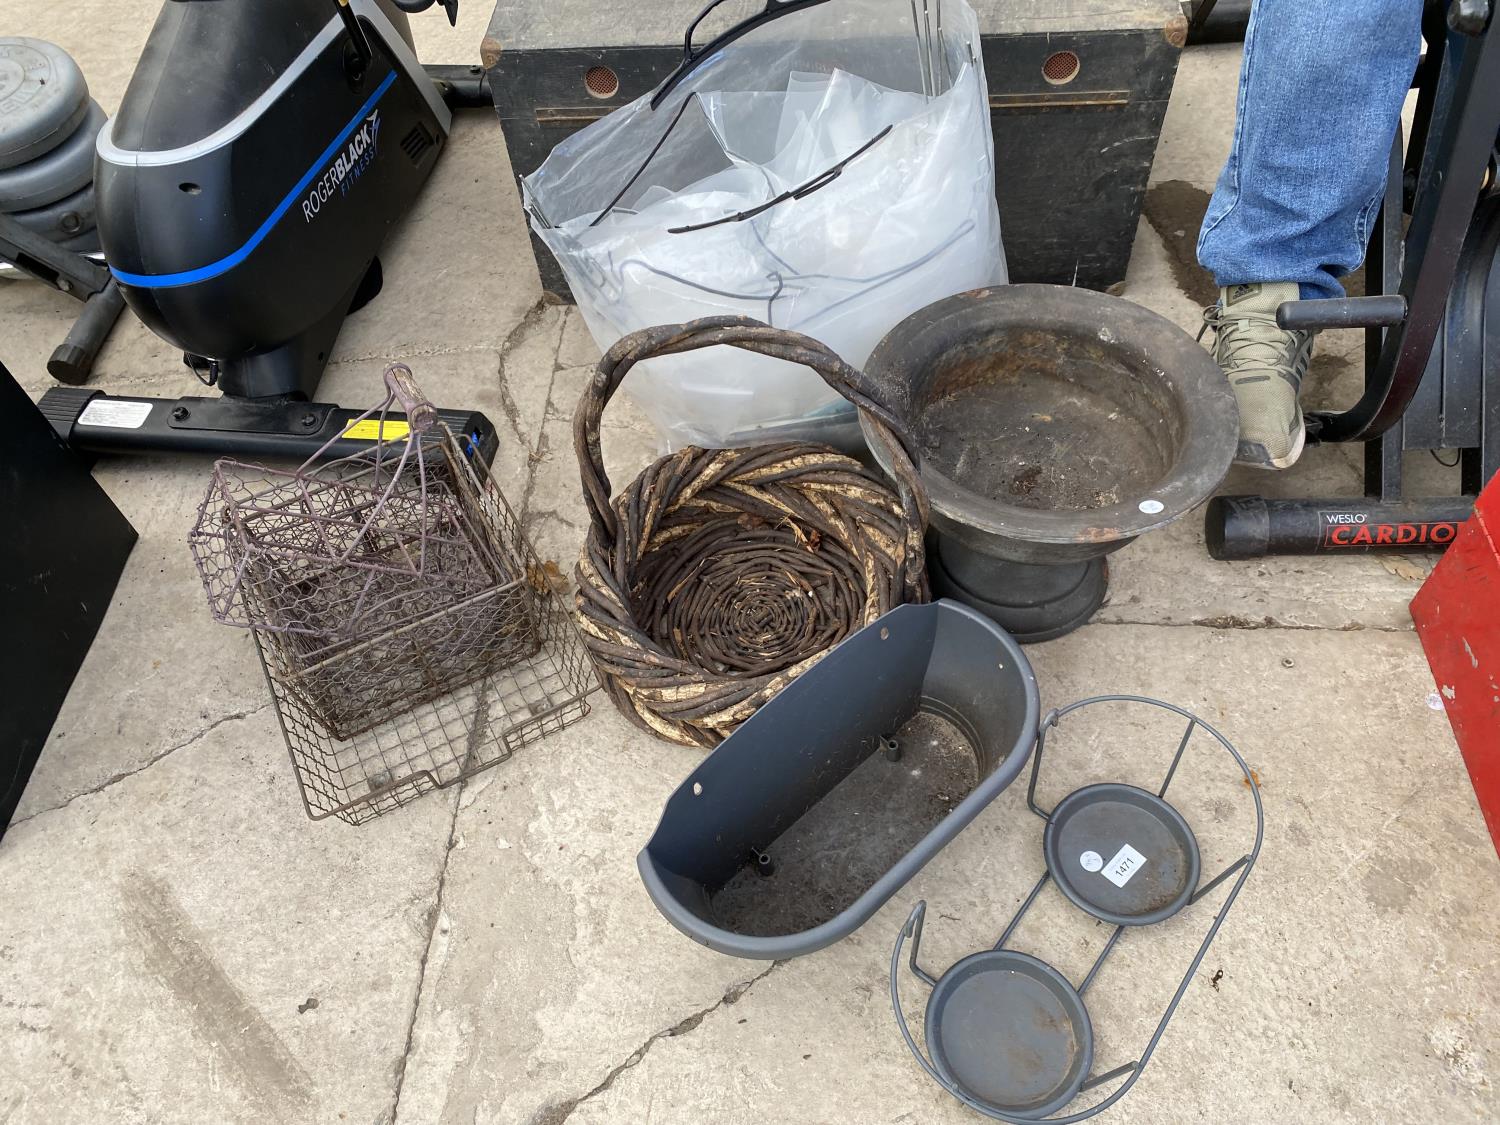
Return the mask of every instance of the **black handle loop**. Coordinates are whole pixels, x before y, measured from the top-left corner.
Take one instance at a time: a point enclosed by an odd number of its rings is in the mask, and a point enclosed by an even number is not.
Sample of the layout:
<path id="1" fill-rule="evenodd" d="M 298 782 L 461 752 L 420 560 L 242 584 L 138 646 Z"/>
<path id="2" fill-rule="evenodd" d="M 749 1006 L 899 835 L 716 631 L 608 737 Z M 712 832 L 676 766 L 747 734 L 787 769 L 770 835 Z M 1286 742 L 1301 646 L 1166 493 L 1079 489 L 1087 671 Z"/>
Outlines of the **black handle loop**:
<path id="1" fill-rule="evenodd" d="M 695 51 L 693 47 L 693 36 L 700 23 L 725 0 L 710 0 L 689 25 L 685 34 L 682 59 L 653 95 L 650 104 L 653 111 L 696 68 L 699 62 L 733 41 L 762 25 L 791 12 L 827 2 L 827 0 L 767 0 L 764 9 L 732 26 Z"/>

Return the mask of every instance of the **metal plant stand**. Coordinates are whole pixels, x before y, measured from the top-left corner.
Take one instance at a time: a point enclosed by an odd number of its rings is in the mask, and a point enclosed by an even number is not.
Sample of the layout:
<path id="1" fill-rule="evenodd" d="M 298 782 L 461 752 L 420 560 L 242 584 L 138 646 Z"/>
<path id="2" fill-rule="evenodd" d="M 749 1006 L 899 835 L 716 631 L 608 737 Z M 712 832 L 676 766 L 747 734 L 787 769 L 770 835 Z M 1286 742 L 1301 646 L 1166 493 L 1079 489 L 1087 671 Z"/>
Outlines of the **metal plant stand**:
<path id="1" fill-rule="evenodd" d="M 1048 823 L 1043 842 L 1047 867 L 993 947 L 961 959 L 938 978 L 918 965 L 926 902 L 918 901 L 897 938 L 890 965 L 891 1003 L 905 1043 L 924 1070 L 957 1100 L 991 1119 L 1012 1122 L 1072 1123 L 1092 1117 L 1119 1101 L 1140 1077 L 1258 856 L 1264 831 L 1263 807 L 1254 775 L 1233 745 L 1210 725 L 1180 707 L 1143 696 L 1109 695 L 1081 700 L 1046 715 L 1039 730 L 1028 793 L 1028 807 Z M 1128 927 L 1145 927 L 1196 903 L 1238 874 L 1139 1058 L 1091 1075 L 1095 1033 L 1083 998 Z M 1123 784 L 1092 785 L 1075 791 L 1048 812 L 1036 805 L 1036 791 L 1047 731 L 1072 712 L 1093 704 L 1146 704 L 1182 715 L 1188 722 L 1159 789 L 1154 793 Z M 1196 730 L 1210 735 L 1236 764 L 1255 803 L 1256 829 L 1252 849 L 1202 884 L 1197 843 L 1186 821 L 1164 799 Z M 1050 880 L 1083 911 L 1116 927 L 1077 987 L 1040 959 L 1005 947 Z M 899 989 L 902 953 L 910 939 L 909 971 L 930 988 L 924 1032 L 928 1056 L 919 1048 L 904 1016 Z M 1080 1093 L 1124 1077 L 1118 1088 L 1090 1108 L 1057 1117 Z M 1093 849 L 1109 840 L 1110 850 Z"/>

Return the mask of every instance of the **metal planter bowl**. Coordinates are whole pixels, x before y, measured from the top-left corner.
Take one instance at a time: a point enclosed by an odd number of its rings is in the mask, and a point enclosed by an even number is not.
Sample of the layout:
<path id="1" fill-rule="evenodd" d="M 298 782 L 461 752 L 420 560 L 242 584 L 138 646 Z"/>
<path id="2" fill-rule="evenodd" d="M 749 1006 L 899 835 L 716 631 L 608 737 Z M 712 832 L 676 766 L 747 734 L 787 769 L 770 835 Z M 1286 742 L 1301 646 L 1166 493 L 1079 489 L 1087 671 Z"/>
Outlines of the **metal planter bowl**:
<path id="1" fill-rule="evenodd" d="M 1102 557 L 1144 532 L 1166 525 L 1205 501 L 1228 471 L 1237 441 L 1238 417 L 1231 391 L 1213 358 L 1173 323 L 1131 302 L 1081 289 L 1041 285 L 1012 285 L 960 294 L 929 305 L 898 324 L 878 346 L 865 367 L 886 404 L 918 434 L 938 551 L 933 578 L 1028 640 L 1080 625 L 1104 597 Z M 1024 605 L 1027 615 L 1008 621 L 1006 609 Z M 990 567 L 987 577 L 976 576 L 975 556 Z M 1019 570 L 1031 566 L 1059 568 L 1045 573 Z M 1009 591 L 1026 587 L 1019 601 Z"/>
<path id="2" fill-rule="evenodd" d="M 1029 758 L 1038 722 L 1038 692 L 1029 664 L 1014 640 L 976 611 L 947 602 L 901 606 L 843 642 L 746 721 L 693 771 L 667 802 L 660 824 L 638 859 L 640 875 L 660 912 L 686 935 L 719 952 L 750 958 L 785 958 L 818 950 L 854 931 L 1013 781 Z"/>

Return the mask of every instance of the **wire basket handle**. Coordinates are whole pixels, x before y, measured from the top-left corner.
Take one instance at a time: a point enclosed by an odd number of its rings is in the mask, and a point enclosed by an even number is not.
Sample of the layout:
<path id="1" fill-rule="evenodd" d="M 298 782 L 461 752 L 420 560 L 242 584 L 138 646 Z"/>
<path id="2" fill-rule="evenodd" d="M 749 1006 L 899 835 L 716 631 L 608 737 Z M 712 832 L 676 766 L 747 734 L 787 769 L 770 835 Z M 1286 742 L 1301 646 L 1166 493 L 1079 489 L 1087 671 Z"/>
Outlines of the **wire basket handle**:
<path id="1" fill-rule="evenodd" d="M 297 476 L 307 474 L 339 440 L 343 440 L 350 426 L 377 417 L 379 438 L 370 453 L 357 455 L 363 457 L 373 456 L 374 475 L 371 484 L 379 489 L 383 477 L 387 477 L 377 500 L 346 549 L 336 560 L 340 564 L 347 563 L 371 528 L 376 524 L 408 465 L 413 446 L 440 421 L 439 413 L 418 387 L 411 369 L 405 363 L 393 362 L 387 366 L 382 378 L 387 392 L 381 402 L 351 419 L 349 425 L 336 429 L 332 436 L 301 465 Z M 401 440 L 401 452 L 393 467 L 383 472 L 388 461 L 382 456 L 383 447 L 399 439 L 385 437 L 386 418 L 393 404 L 398 404 L 406 415 L 409 428 Z M 428 483 L 425 460 L 419 453 L 415 460 L 422 506 L 421 517 L 425 522 Z M 420 546 L 416 569 L 418 573 L 425 571 L 426 561 L 425 539 Z"/>
<path id="2" fill-rule="evenodd" d="M 876 387 L 869 378 L 816 339 L 741 316 L 718 316 L 640 330 L 622 337 L 605 354 L 579 400 L 574 416 L 574 439 L 586 505 L 601 542 L 612 550 L 618 538 L 618 521 L 610 501 L 612 488 L 603 463 L 600 430 L 604 409 L 633 366 L 640 361 L 724 344 L 812 368 L 835 392 L 854 404 L 867 424 L 867 436 L 879 444 L 892 467 L 906 527 L 906 584 L 909 592 L 922 589 L 925 570 L 922 545 L 929 512 L 927 495 L 919 476 L 917 444 L 905 424 L 878 400 Z"/>
<path id="3" fill-rule="evenodd" d="M 424 434 L 439 421 L 438 411 L 427 399 L 416 383 L 411 369 L 403 363 L 391 363 L 384 372 L 384 382 L 390 394 L 403 410 L 413 431 Z"/>

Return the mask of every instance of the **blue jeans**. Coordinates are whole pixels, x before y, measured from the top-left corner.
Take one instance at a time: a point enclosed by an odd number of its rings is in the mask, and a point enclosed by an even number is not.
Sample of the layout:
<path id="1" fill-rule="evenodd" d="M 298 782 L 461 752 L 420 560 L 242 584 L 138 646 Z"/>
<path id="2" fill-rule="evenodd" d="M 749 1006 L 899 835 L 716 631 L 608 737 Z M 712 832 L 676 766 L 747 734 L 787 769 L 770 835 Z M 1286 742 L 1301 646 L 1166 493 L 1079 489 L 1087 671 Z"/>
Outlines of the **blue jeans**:
<path id="1" fill-rule="evenodd" d="M 1220 286 L 1297 281 L 1304 299 L 1344 296 L 1337 279 L 1361 264 L 1385 185 L 1388 156 L 1419 53 L 1422 0 L 1254 0 L 1245 40 L 1232 148 L 1207 211 L 1198 242 L 1198 259 Z"/>

